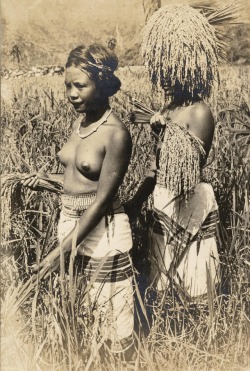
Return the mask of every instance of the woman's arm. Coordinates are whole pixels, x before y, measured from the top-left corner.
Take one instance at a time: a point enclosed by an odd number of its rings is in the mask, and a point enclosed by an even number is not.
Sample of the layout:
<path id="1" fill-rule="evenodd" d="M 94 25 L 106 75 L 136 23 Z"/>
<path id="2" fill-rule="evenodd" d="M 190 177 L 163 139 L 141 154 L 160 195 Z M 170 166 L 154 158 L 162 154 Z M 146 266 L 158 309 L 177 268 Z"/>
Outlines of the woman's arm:
<path id="1" fill-rule="evenodd" d="M 211 111 L 208 105 L 202 101 L 194 104 L 186 109 L 185 110 L 185 116 L 183 119 L 184 124 L 186 124 L 187 129 L 196 136 L 201 139 L 204 144 L 204 149 L 208 155 L 212 143 L 214 132 L 214 119 Z M 155 132 L 160 131 L 162 127 L 166 125 L 165 119 L 169 112 L 169 105 L 165 105 L 160 113 L 153 115 L 150 121 L 151 127 Z"/>
<path id="2" fill-rule="evenodd" d="M 48 180 L 51 180 L 60 184 L 63 185 L 64 181 L 64 173 L 47 173 L 48 177 Z"/>

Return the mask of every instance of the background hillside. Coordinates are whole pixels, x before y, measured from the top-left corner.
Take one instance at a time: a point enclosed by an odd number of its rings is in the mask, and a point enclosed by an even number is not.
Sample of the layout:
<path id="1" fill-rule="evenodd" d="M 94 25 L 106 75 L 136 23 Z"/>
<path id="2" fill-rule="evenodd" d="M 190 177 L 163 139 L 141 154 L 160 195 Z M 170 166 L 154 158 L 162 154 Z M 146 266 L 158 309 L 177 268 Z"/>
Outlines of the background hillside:
<path id="1" fill-rule="evenodd" d="M 99 41 L 105 44 L 113 37 L 117 39 L 116 51 L 120 60 L 120 65 L 137 65 L 141 63 L 139 50 L 141 39 L 141 31 L 144 24 L 144 14 L 141 0 L 76 0 L 72 3 L 68 0 L 2 0 L 2 24 L 3 44 L 2 49 L 3 53 L 2 62 L 3 67 L 17 67 L 17 61 L 12 61 L 11 51 L 14 45 L 18 45 L 21 54 L 20 67 L 27 66 L 65 64 L 66 55 L 71 48 L 79 44 Z M 250 25 L 231 25 L 226 31 L 229 45 L 228 52 L 229 61 L 233 63 L 244 64 L 250 63 L 250 41 L 249 37 Z M 243 0 L 245 7 L 244 13 L 250 17 L 250 4 L 247 0 Z M 162 0 L 162 5 L 177 2 L 174 0 Z"/>

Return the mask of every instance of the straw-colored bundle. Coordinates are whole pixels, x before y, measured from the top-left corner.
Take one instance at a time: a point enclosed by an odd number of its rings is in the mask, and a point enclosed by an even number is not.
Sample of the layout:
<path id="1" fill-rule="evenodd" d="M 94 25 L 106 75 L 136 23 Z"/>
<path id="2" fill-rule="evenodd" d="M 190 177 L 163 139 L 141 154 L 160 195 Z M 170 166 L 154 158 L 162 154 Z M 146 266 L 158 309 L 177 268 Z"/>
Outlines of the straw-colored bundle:
<path id="1" fill-rule="evenodd" d="M 163 142 L 161 146 L 159 161 L 159 168 L 157 178 L 157 184 L 167 187 L 175 196 L 182 195 L 188 196 L 194 188 L 201 180 L 202 163 L 204 163 L 206 154 L 202 144 L 197 137 L 195 137 L 187 130 L 174 123 L 169 120 L 166 124 L 165 132 Z"/>
<path id="2" fill-rule="evenodd" d="M 28 178 L 29 174 L 21 173 L 14 173 L 10 174 L 4 174 L 1 178 L 1 195 L 5 194 L 5 193 L 9 188 L 19 185 L 17 184 L 22 184 L 22 181 Z M 46 178 L 39 178 L 38 186 L 39 190 L 43 191 L 44 190 L 60 194 L 62 190 L 62 184 L 59 182 Z"/>
<path id="3" fill-rule="evenodd" d="M 209 96 L 214 85 L 219 80 L 218 67 L 218 40 L 216 36 L 214 28 L 210 25 L 207 19 L 197 10 L 187 5 L 167 5 L 155 12 L 146 25 L 143 34 L 142 53 L 145 64 L 148 70 L 152 84 L 156 87 L 166 89 L 170 87 L 174 89 L 174 93 L 191 95 L 192 97 L 198 95 L 203 98 Z"/>
<path id="4" fill-rule="evenodd" d="M 128 121 L 132 124 L 148 124 L 150 123 L 150 119 L 155 113 L 153 110 L 147 107 L 136 99 L 131 97 L 128 94 L 129 103 L 133 106 L 134 110 L 128 115 Z"/>
<path id="5" fill-rule="evenodd" d="M 13 174 L 4 174 L 1 178 L 1 196 L 2 228 L 2 234 L 3 238 L 8 238 L 11 230 L 11 221 L 12 213 L 16 208 L 15 204 L 17 200 L 19 203 L 21 199 L 16 200 L 15 193 L 16 195 L 16 190 L 21 189 L 22 181 L 27 178 L 28 174 L 18 173 Z M 60 194 L 62 190 L 62 185 L 54 181 L 46 179 L 39 179 L 39 184 L 38 189 L 42 191 L 45 190 L 51 192 Z M 20 193 L 18 197 L 20 198 Z"/>

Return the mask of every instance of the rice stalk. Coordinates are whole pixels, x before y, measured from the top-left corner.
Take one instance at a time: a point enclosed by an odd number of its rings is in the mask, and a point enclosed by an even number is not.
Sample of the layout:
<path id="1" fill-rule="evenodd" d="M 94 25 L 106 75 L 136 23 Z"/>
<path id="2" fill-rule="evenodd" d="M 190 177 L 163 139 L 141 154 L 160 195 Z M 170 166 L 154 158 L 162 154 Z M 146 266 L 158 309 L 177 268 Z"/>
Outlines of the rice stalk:
<path id="1" fill-rule="evenodd" d="M 12 227 L 12 215 L 14 210 L 17 211 L 17 200 L 20 208 L 21 197 L 20 192 L 23 192 L 22 188 L 22 182 L 27 178 L 27 174 L 20 174 L 16 173 L 14 174 L 3 174 L 1 178 L 1 198 L 2 202 L 1 206 L 4 213 L 4 217 L 2 220 L 2 232 L 4 237 L 9 238 Z M 58 183 L 54 181 L 46 179 L 39 179 L 38 189 L 42 191 L 47 191 L 59 194 L 62 192 L 62 186 Z M 18 196 L 15 195 L 15 191 L 20 191 Z M 40 211 L 40 216 L 42 216 L 41 209 Z"/>
<path id="2" fill-rule="evenodd" d="M 164 90 L 169 87 L 173 87 L 176 91 L 188 92 L 192 97 L 198 94 L 203 98 L 210 96 L 212 89 L 219 80 L 218 65 L 218 44 L 214 29 L 203 15 L 198 10 L 194 9 L 187 5 L 167 5 L 155 12 L 146 25 L 143 32 L 142 54 L 145 65 L 149 73 L 150 79 L 153 86 Z"/>
<path id="3" fill-rule="evenodd" d="M 15 173 L 13 174 L 3 174 L 2 177 L 1 182 L 2 180 L 1 189 L 1 195 L 4 197 L 8 192 L 8 188 L 14 187 L 19 184 L 22 184 L 22 180 L 23 181 L 30 175 L 28 174 Z M 46 178 L 40 178 L 38 184 L 39 189 L 44 190 L 46 190 L 60 194 L 62 190 L 62 188 L 61 184 L 53 180 Z"/>

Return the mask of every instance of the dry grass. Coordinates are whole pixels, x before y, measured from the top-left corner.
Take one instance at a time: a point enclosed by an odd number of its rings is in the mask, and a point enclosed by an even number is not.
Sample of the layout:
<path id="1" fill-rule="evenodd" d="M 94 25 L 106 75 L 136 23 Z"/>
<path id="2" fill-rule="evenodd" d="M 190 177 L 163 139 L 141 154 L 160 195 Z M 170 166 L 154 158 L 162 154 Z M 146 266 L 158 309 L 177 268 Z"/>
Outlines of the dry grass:
<path id="1" fill-rule="evenodd" d="M 246 370 L 250 367 L 248 350 L 249 328 L 249 260 L 250 256 L 249 235 L 249 121 L 249 70 L 227 67 L 222 72 L 222 84 L 217 99 L 211 102 L 217 121 L 214 145 L 206 171 L 213 184 L 220 207 L 222 226 L 220 249 L 223 269 L 223 283 L 220 296 L 210 295 L 207 306 L 197 307 L 188 302 L 184 304 L 169 296 L 155 298 L 151 291 L 146 298 L 143 293 L 147 287 L 148 267 L 146 237 L 150 201 L 145 205 L 141 214 L 132 221 L 134 236 L 134 263 L 140 273 L 137 277 L 136 298 L 138 352 L 134 370 Z M 2 210 L 3 216 L 9 212 L 12 221 L 8 239 L 2 241 L 1 262 L 2 356 L 1 371 L 16 370 L 122 370 L 130 368 L 113 357 L 104 344 L 100 350 L 94 341 L 95 325 L 90 312 L 82 314 L 81 302 L 88 289 L 80 283 L 65 280 L 62 271 L 45 282 L 38 277 L 30 281 L 30 265 L 55 246 L 58 211 L 58 197 L 47 192 L 31 192 L 15 186 L 9 210 Z M 60 171 L 55 155 L 68 136 L 74 114 L 66 102 L 63 92 L 63 79 L 59 77 L 46 78 L 8 81 L 13 101 L 2 104 L 2 147 L 4 151 L 2 158 L 2 174 L 18 173 L 22 174 L 38 170 Z M 123 90 L 113 100 L 113 107 L 125 121 L 131 131 L 134 144 L 131 164 L 120 191 L 123 200 L 127 200 L 134 194 L 144 175 L 152 153 L 152 137 L 147 125 L 130 126 L 126 118 L 130 108 L 126 91 L 152 109 L 158 110 L 162 102 L 162 95 L 153 96 L 143 69 L 119 70 L 120 78 L 124 81 Z"/>

